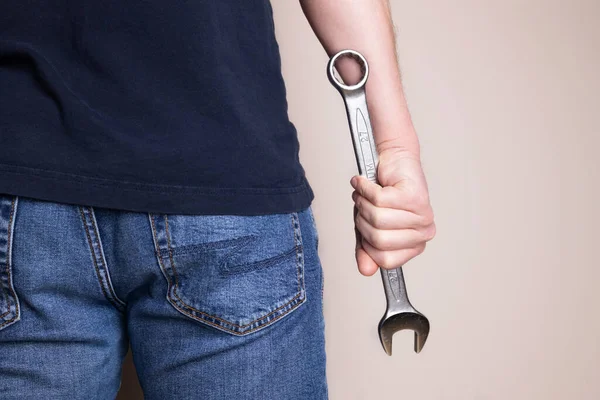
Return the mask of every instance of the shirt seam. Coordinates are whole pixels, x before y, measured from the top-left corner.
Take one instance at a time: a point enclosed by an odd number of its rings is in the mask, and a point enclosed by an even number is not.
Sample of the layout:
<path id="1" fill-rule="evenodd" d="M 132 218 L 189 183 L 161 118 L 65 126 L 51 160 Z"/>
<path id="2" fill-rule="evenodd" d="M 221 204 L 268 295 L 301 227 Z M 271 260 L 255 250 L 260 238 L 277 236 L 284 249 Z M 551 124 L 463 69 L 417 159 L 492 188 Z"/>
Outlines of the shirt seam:
<path id="1" fill-rule="evenodd" d="M 262 195 L 266 194 L 279 195 L 284 195 L 302 192 L 307 190 L 307 185 L 306 178 L 303 178 L 303 182 L 299 185 L 291 187 L 281 187 L 263 188 L 243 187 L 239 188 L 231 187 L 208 187 L 184 185 L 173 185 L 165 184 L 143 183 L 132 181 L 117 180 L 63 172 L 32 167 L 18 166 L 0 163 L 0 170 L 10 173 L 21 175 L 35 175 L 44 179 L 55 180 L 65 180 L 101 187 L 121 186 L 123 189 L 136 191 L 147 192 L 168 193 L 173 191 L 192 192 L 202 192 L 208 195 L 212 194 L 219 195 L 225 193 L 255 195 Z"/>

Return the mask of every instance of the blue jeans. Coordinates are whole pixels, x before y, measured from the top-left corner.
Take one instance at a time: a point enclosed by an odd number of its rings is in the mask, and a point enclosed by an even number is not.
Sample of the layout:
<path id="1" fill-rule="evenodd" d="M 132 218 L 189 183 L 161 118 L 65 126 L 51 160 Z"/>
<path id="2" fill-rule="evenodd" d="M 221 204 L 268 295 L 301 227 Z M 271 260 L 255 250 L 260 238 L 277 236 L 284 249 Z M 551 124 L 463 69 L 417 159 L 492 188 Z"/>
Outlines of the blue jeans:
<path id="1" fill-rule="evenodd" d="M 311 208 L 292 213 L 257 216 L 154 214 L 50 202 L 0 193 L 0 399 L 114 399 L 120 386 L 121 364 L 130 344 L 136 369 L 146 399 L 327 399 L 323 303 L 323 275 L 318 253 L 318 236 Z"/>

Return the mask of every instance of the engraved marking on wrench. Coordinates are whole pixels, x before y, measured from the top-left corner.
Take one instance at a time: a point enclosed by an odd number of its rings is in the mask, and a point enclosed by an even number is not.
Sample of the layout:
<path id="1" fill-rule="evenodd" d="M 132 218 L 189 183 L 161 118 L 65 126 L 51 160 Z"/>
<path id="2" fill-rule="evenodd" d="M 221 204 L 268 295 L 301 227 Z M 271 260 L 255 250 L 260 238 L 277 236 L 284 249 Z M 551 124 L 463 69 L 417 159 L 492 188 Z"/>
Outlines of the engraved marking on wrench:
<path id="1" fill-rule="evenodd" d="M 397 281 L 398 283 L 398 278 L 397 271 L 395 270 L 388 270 L 388 276 L 390 283 L 391 289 L 396 301 L 400 300 L 400 294 L 398 288 Z"/>
<path id="2" fill-rule="evenodd" d="M 365 118 L 360 109 L 356 109 L 356 124 L 358 132 L 359 140 L 361 147 L 361 152 L 363 157 L 365 168 L 366 177 L 371 181 L 375 182 L 376 178 L 375 176 L 376 172 L 373 154 L 371 146 L 370 139 L 367 128 L 367 124 Z"/>

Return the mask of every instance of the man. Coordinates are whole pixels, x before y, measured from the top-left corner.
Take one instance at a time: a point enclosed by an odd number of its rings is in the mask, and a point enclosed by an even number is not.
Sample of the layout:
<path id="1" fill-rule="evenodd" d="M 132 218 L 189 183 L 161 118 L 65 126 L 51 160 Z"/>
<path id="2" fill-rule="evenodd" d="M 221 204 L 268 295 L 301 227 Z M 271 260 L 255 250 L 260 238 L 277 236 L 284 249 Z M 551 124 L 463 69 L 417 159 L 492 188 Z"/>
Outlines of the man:
<path id="1" fill-rule="evenodd" d="M 296 129 L 289 120 L 271 7 L 267 0 L 172 1 L 146 0 L 67 0 L 60 2 L 32 0 L 0 4 L 0 274 L 0 391 L 2 399 L 40 398 L 113 399 L 120 385 L 120 366 L 129 344 L 144 393 L 147 399 L 327 399 L 322 298 L 322 270 L 317 251 L 317 230 L 310 205 L 314 196 L 298 158 Z M 404 100 L 396 57 L 389 5 L 384 0 L 300 0 L 302 8 L 328 55 L 348 47 L 364 53 L 372 68 L 367 86 L 372 120 L 380 157 L 378 185 L 361 178 L 352 181 L 356 215 L 358 269 L 366 277 L 381 268 L 394 268 L 419 254 L 436 233 L 416 137 Z M 337 66 L 344 80 L 356 80 L 357 66 L 345 60 Z"/>

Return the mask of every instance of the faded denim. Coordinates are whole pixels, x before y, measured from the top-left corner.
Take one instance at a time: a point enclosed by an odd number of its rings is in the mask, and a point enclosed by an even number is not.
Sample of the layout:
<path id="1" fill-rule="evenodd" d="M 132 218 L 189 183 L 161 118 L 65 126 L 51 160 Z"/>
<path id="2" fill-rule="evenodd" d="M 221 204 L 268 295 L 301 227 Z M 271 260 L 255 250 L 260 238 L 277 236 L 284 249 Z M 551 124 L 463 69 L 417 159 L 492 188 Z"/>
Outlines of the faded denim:
<path id="1" fill-rule="evenodd" d="M 327 392 L 323 305 L 323 273 L 318 254 L 318 235 L 311 206 L 299 212 L 256 216 L 155 214 L 50 202 L 0 193 L 0 399 L 114 399 L 120 386 L 121 363 L 130 345 L 145 399 L 327 399 Z"/>

